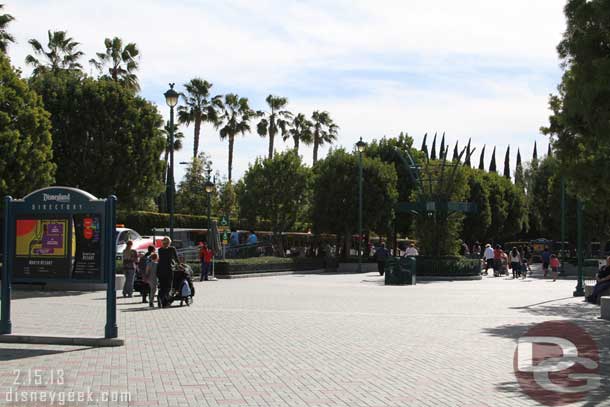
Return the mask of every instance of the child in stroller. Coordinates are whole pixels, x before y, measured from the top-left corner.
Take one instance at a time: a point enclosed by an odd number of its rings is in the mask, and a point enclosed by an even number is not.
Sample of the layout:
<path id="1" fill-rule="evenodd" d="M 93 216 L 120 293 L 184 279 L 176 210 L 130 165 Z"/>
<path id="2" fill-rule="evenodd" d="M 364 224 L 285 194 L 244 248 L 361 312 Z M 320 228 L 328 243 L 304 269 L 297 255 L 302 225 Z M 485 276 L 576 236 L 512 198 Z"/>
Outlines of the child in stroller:
<path id="1" fill-rule="evenodd" d="M 193 272 L 191 267 L 184 262 L 183 256 L 179 257 L 180 262 L 176 267 L 174 271 L 173 286 L 170 296 L 170 303 L 174 301 L 180 300 L 180 305 L 181 307 L 185 302 L 188 307 L 193 301 L 193 297 L 195 294 L 195 290 L 192 279 Z"/>

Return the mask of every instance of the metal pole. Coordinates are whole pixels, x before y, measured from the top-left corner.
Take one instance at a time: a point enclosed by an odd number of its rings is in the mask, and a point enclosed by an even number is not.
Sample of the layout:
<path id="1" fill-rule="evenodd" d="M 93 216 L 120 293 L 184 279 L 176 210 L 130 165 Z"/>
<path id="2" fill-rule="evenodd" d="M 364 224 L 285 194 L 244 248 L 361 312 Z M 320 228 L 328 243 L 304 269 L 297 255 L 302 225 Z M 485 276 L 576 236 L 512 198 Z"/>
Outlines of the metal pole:
<path id="1" fill-rule="evenodd" d="M 115 284 L 116 276 L 115 264 L 116 254 L 116 244 L 113 242 L 116 219 L 116 201 L 117 199 L 115 195 L 108 197 L 106 204 L 106 220 L 107 218 L 105 246 L 107 277 L 107 292 L 105 338 L 116 338 L 118 335 L 118 329 L 116 319 L 116 288 Z"/>
<path id="2" fill-rule="evenodd" d="M 207 195 L 207 234 L 206 232 L 208 246 L 210 247 L 212 246 L 211 225 L 211 193 L 208 192 Z"/>
<path id="3" fill-rule="evenodd" d="M 175 186 L 174 175 L 174 108 L 170 106 L 170 181 L 169 185 L 170 189 L 170 200 L 169 204 L 170 210 L 169 226 L 170 230 L 170 238 L 173 242 L 174 236 L 174 190 Z"/>
<path id="4" fill-rule="evenodd" d="M 359 152 L 359 176 L 358 180 L 359 186 L 359 200 L 358 223 L 358 229 L 359 233 L 358 240 L 358 273 L 362 272 L 362 253 L 361 249 L 362 241 L 362 209 L 363 205 L 362 188 L 362 176 L 363 178 L 362 171 L 363 173 L 362 164 L 362 152 Z"/>
<path id="5" fill-rule="evenodd" d="M 10 204 L 12 199 L 9 195 L 4 198 L 4 215 L 3 246 L 3 260 L 1 288 L 1 305 L 0 328 L 0 334 L 12 334 L 12 325 L 10 317 L 11 283 L 11 270 L 12 266 L 10 262 L 10 258 L 9 231 L 12 220 L 10 214 Z"/>
<path id="6" fill-rule="evenodd" d="M 565 252 L 566 230 L 566 216 L 565 209 L 566 211 L 565 180 L 565 176 L 562 176 L 561 181 L 561 257 L 562 261 L 561 262 L 561 274 L 564 274 L 564 268 Z"/>
<path id="7" fill-rule="evenodd" d="M 575 290 L 573 294 L 575 297 L 580 296 L 584 296 L 584 291 L 583 258 L 583 246 L 582 213 L 583 207 L 582 203 L 579 198 L 577 201 L 577 248 L 578 270 L 578 282 Z"/>

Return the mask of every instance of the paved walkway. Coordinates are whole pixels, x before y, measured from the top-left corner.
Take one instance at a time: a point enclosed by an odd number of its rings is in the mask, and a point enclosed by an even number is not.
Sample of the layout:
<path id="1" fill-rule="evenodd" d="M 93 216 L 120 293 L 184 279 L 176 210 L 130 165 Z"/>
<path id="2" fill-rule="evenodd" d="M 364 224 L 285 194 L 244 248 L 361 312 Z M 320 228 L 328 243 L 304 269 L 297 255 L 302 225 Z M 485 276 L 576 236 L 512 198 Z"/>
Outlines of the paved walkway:
<path id="1" fill-rule="evenodd" d="M 118 299 L 119 334 L 127 340 L 125 347 L 96 349 L 38 345 L 0 345 L 0 404 L 49 406 L 53 404 L 6 402 L 6 392 L 23 391 L 48 392 L 90 391 L 95 400 L 111 392 L 131 392 L 131 402 L 65 403 L 72 405 L 192 406 L 335 406 L 356 407 L 397 406 L 518 406 L 538 405 L 520 391 L 513 373 L 514 341 L 535 323 L 565 318 L 584 327 L 596 338 L 603 353 L 604 389 L 579 406 L 609 405 L 610 324 L 598 319 L 599 309 L 572 297 L 574 281 L 525 280 L 516 281 L 504 278 L 485 278 L 481 281 L 423 283 L 413 287 L 384 287 L 379 275 L 296 275 L 196 283 L 197 294 L 192 307 L 150 310 L 135 299 Z M 13 303 L 13 324 L 15 333 L 79 335 L 103 334 L 105 303 L 103 293 L 48 294 L 21 292 Z M 45 383 L 38 385 L 26 377 L 39 369 Z M 56 379 L 62 373 L 64 381 Z"/>

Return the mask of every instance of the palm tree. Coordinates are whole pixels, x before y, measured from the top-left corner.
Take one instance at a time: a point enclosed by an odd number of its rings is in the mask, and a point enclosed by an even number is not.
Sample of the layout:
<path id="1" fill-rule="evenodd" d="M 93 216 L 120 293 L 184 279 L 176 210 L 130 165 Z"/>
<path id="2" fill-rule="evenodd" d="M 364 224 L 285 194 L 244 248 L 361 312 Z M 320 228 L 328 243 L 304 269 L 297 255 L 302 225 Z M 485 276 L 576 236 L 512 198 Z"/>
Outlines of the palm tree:
<path id="1" fill-rule="evenodd" d="M 233 155 L 235 136 L 239 134 L 243 135 L 250 131 L 249 121 L 257 114 L 249 107 L 248 98 L 240 97 L 236 94 L 227 94 L 224 98 L 224 102 L 222 105 L 222 112 L 219 118 L 221 128 L 219 133 L 221 139 L 228 139 L 229 146 L 228 167 L 228 182 L 231 182 L 232 178 Z"/>
<path id="2" fill-rule="evenodd" d="M 261 137 L 269 136 L 269 150 L 268 157 L 270 160 L 273 156 L 274 139 L 276 134 L 280 133 L 283 138 L 288 131 L 292 115 L 289 111 L 283 110 L 286 106 L 288 102 L 287 98 L 271 95 L 267 96 L 266 101 L 270 109 L 270 112 L 258 112 L 258 115 L 263 117 L 257 125 L 257 132 Z"/>
<path id="3" fill-rule="evenodd" d="M 313 141 L 313 135 L 312 131 L 313 123 L 307 119 L 306 115 L 300 113 L 296 116 L 295 116 L 291 124 L 291 127 L 288 132 L 284 137 L 284 142 L 291 136 L 294 142 L 294 151 L 298 154 L 300 141 L 309 146 Z"/>
<path id="4" fill-rule="evenodd" d="M 313 164 L 317 163 L 318 155 L 318 148 L 326 143 L 330 144 L 336 140 L 339 128 L 333 121 L 327 111 L 314 111 L 312 115 L 313 127 L 313 142 L 314 146 L 313 153 Z"/>
<path id="5" fill-rule="evenodd" d="M 28 41 L 34 50 L 34 54 L 45 59 L 41 61 L 33 55 L 27 55 L 25 63 L 34 66 L 33 75 L 35 76 L 47 70 L 54 72 L 65 69 L 68 70 L 77 70 L 83 67 L 78 61 L 84 52 L 76 50 L 80 44 L 67 35 L 67 31 L 53 31 L 48 30 L 48 50 L 45 50 L 41 43 L 37 39 L 32 39 Z"/>
<path id="6" fill-rule="evenodd" d="M 10 22 L 14 20 L 13 16 L 9 14 L 0 14 L 0 52 L 6 54 L 9 43 L 14 43 L 14 37 L 6 31 L 7 27 Z M 4 4 L 0 4 L 0 10 L 4 9 Z"/>
<path id="7" fill-rule="evenodd" d="M 169 171 L 169 157 L 170 149 L 171 129 L 169 121 L 167 121 L 162 131 L 166 138 L 166 143 L 164 151 L 164 157 L 165 169 L 163 178 L 164 178 L 163 182 L 167 185 L 168 181 Z M 179 151 L 183 146 L 182 138 L 184 138 L 184 134 L 177 130 L 177 125 L 174 124 L 174 151 Z"/>
<path id="8" fill-rule="evenodd" d="M 198 157 L 201 128 L 202 123 L 207 122 L 214 124 L 217 128 L 218 122 L 218 114 L 216 109 L 221 107 L 221 96 L 219 95 L 210 98 L 210 89 L 214 85 L 200 78 L 194 78 L 184 85 L 187 94 L 182 94 L 183 99 L 186 106 L 180 106 L 178 109 L 178 122 L 189 127 L 190 123 L 194 123 L 194 135 L 193 158 Z"/>
<path id="9" fill-rule="evenodd" d="M 123 46 L 123 41 L 117 37 L 112 38 L 114 39 L 106 38 L 104 43 L 106 50 L 101 53 L 96 53 L 98 59 L 91 59 L 89 62 L 97 68 L 102 74 L 104 69 L 105 65 L 109 64 L 108 71 L 108 77 L 117 82 L 123 83 L 126 87 L 135 91 L 139 91 L 140 89 L 137 76 L 134 72 L 138 70 L 139 62 L 138 64 L 139 51 L 135 43 L 129 43 Z"/>

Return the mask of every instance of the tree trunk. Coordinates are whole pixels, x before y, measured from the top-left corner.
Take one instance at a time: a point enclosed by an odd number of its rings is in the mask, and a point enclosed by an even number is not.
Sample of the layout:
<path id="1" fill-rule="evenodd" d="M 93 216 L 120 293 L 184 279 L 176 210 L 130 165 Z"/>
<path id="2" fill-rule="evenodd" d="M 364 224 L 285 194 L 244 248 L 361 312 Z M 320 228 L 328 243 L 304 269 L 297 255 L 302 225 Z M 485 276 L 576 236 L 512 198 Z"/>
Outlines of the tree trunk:
<path id="1" fill-rule="evenodd" d="M 201 118 L 202 117 L 198 116 L 195 118 L 194 129 L 194 137 L 193 154 L 193 158 L 196 158 L 198 155 L 200 136 L 201 122 Z"/>
<path id="2" fill-rule="evenodd" d="M 274 132 L 270 131 L 269 134 L 269 147 L 268 158 L 271 159 L 273 158 L 274 137 Z"/>
<path id="3" fill-rule="evenodd" d="M 297 136 L 295 136 L 293 137 L 294 141 L 294 149 L 297 155 L 298 155 L 299 147 L 299 137 Z"/>
<path id="4" fill-rule="evenodd" d="M 313 157 L 313 163 L 314 165 L 317 161 L 318 157 L 318 151 L 319 143 L 317 138 L 314 139 Z"/>
<path id="5" fill-rule="evenodd" d="M 232 179 L 232 169 L 233 159 L 234 139 L 234 135 L 229 135 L 229 146 L 228 167 L 228 182 L 230 183 Z"/>

